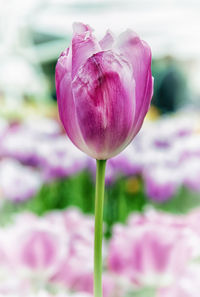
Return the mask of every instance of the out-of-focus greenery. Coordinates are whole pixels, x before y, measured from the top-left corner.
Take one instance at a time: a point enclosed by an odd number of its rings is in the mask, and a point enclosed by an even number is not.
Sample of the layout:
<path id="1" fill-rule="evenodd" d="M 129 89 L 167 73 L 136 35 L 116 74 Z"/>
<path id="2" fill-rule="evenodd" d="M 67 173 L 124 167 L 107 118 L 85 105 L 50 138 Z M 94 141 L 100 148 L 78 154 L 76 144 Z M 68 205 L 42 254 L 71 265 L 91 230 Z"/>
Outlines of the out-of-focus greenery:
<path id="1" fill-rule="evenodd" d="M 104 212 L 104 220 L 107 226 L 106 235 L 109 237 L 111 233 L 111 229 L 114 223 L 119 222 L 125 222 L 129 214 L 133 212 L 144 212 L 148 207 L 152 207 L 173 213 L 186 213 L 194 207 L 199 205 L 200 201 L 199 194 L 195 193 L 184 187 L 181 187 L 177 192 L 175 196 L 165 202 L 160 203 L 150 200 L 147 196 L 145 192 L 142 179 L 139 176 L 129 177 L 130 178 L 120 177 L 115 183 L 106 186 Z M 1 224 L 4 220 L 4 218 L 8 219 L 9 214 L 26 210 L 32 211 L 40 215 L 51 210 L 55 210 L 64 209 L 70 206 L 77 206 L 85 213 L 94 213 L 94 204 L 95 188 L 94 181 L 90 173 L 86 171 L 84 171 L 76 175 L 70 176 L 65 179 L 59 179 L 47 184 L 43 185 L 41 189 L 37 195 L 26 202 L 13 204 L 8 202 L 2 207 Z"/>

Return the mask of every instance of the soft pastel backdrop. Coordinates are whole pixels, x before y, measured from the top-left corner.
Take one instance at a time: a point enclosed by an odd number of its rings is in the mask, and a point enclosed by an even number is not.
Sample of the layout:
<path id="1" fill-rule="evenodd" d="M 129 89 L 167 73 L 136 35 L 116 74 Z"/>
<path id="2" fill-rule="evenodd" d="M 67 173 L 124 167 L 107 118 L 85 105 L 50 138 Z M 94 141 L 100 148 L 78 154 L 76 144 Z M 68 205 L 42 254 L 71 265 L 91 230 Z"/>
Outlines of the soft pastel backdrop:
<path id="1" fill-rule="evenodd" d="M 60 52 L 68 46 L 71 38 L 73 22 L 78 21 L 90 24 L 94 29 L 98 38 L 102 38 L 108 27 L 117 35 L 129 27 L 134 30 L 151 45 L 153 55 L 152 68 L 154 79 L 154 95 L 151 108 L 142 129 L 133 142 L 119 155 L 108 161 L 106 175 L 106 190 L 104 220 L 103 265 L 103 288 L 105 297 L 199 297 L 200 257 L 200 83 L 200 39 L 198 29 L 200 25 L 199 17 L 200 3 L 196 0 L 189 1 L 168 0 L 164 2 L 156 0 L 74 1 L 52 0 L 6 1 L 0 0 L 0 204 L 0 296 L 17 297 L 21 296 L 34 297 L 91 297 L 93 285 L 92 275 L 93 269 L 94 190 L 95 170 L 95 161 L 82 153 L 68 140 L 59 121 L 56 101 L 55 84 L 55 65 Z"/>

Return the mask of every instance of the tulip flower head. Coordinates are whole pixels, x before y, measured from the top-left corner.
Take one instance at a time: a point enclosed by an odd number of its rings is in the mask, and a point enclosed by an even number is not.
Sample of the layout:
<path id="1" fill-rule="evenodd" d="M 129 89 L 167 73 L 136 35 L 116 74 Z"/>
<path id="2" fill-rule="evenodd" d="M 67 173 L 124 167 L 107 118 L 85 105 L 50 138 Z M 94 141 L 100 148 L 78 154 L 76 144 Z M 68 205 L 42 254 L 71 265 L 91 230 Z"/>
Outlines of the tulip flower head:
<path id="1" fill-rule="evenodd" d="M 109 30 L 102 40 L 98 41 L 93 34 L 93 30 L 87 25 L 79 23 L 75 23 L 73 27 L 74 31 L 72 41 L 69 47 L 59 57 L 56 67 L 56 88 L 60 118 L 68 136 L 75 145 L 81 150 L 90 156 L 98 160 L 106 160 L 120 153 L 133 139 L 140 129 L 149 107 L 153 91 L 153 81 L 151 71 L 151 50 L 147 43 L 140 39 L 136 33 L 130 30 L 122 33 L 117 40 Z"/>

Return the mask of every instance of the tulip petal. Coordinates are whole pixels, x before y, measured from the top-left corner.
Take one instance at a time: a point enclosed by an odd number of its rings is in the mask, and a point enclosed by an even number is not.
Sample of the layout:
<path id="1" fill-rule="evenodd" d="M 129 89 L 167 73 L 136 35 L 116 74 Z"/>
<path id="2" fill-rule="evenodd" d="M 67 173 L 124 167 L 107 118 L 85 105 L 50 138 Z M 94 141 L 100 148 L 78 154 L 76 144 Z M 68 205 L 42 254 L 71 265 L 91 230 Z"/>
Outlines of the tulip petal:
<path id="1" fill-rule="evenodd" d="M 114 155 L 121 151 L 126 144 L 127 139 L 132 130 L 134 118 L 134 96 L 135 86 L 131 68 L 127 61 L 120 56 L 110 51 L 104 51 L 96 54 L 89 58 L 85 64 L 80 69 L 72 84 L 73 94 L 74 97 L 79 125 L 84 139 L 88 146 L 95 152 L 93 157 L 100 159 L 105 159 L 109 156 Z"/>
<path id="2" fill-rule="evenodd" d="M 136 113 L 135 111 L 136 117 L 135 122 L 139 128 L 142 119 L 143 120 L 144 116 L 148 110 L 152 95 L 152 88 L 153 88 L 151 72 L 151 50 L 147 43 L 141 40 L 137 34 L 131 30 L 127 30 L 127 31 L 121 34 L 119 38 L 118 46 L 119 50 L 128 60 L 132 64 L 133 74 L 135 79 L 136 85 Z"/>
<path id="3" fill-rule="evenodd" d="M 108 30 L 102 40 L 99 41 L 99 43 L 101 47 L 102 50 L 107 50 L 112 49 L 112 47 L 114 43 L 115 39 L 111 31 Z"/>
<path id="4" fill-rule="evenodd" d="M 71 72 L 66 70 L 69 70 L 70 64 L 69 60 L 70 58 L 70 50 L 66 50 L 68 51 L 63 52 L 58 60 L 56 67 L 56 89 L 58 104 L 60 118 L 68 136 L 75 145 L 80 149 L 85 148 L 86 152 L 85 144 L 81 134 L 79 126 L 77 121 L 76 112 L 75 106 L 72 94 L 71 83 Z"/>
<path id="5" fill-rule="evenodd" d="M 71 49 L 70 47 L 68 48 L 62 52 L 58 60 L 58 62 L 56 66 L 56 83 L 58 83 L 63 77 L 66 73 L 71 73 L 71 62 L 72 58 L 71 53 Z"/>
<path id="6" fill-rule="evenodd" d="M 149 66 L 149 69 L 147 73 L 147 77 L 145 93 L 144 96 L 143 101 L 140 107 L 140 111 L 136 114 L 134 122 L 134 136 L 138 133 L 143 123 L 145 116 L 149 109 L 151 101 L 151 99 L 153 95 L 153 84 L 154 80 L 153 80 L 151 72 L 151 68 Z"/>
<path id="7" fill-rule="evenodd" d="M 74 23 L 73 26 L 74 32 L 72 42 L 72 80 L 80 67 L 85 63 L 88 58 L 97 52 L 101 50 L 100 46 L 97 40 L 92 34 L 92 29 L 87 25 L 86 25 L 79 23 Z"/>

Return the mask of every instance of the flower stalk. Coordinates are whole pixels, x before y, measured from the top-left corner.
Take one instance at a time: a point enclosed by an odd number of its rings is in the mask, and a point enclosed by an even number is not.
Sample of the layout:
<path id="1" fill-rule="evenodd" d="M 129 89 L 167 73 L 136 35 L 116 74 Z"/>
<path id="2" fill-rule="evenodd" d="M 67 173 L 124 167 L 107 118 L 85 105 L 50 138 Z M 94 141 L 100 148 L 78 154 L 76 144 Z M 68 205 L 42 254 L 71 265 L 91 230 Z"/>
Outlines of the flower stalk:
<path id="1" fill-rule="evenodd" d="M 96 181 L 95 202 L 95 224 L 94 245 L 94 297 L 101 297 L 103 296 L 102 289 L 102 250 L 103 228 L 103 214 L 104 196 L 105 180 L 105 176 L 106 160 L 97 160 L 96 163 Z"/>

